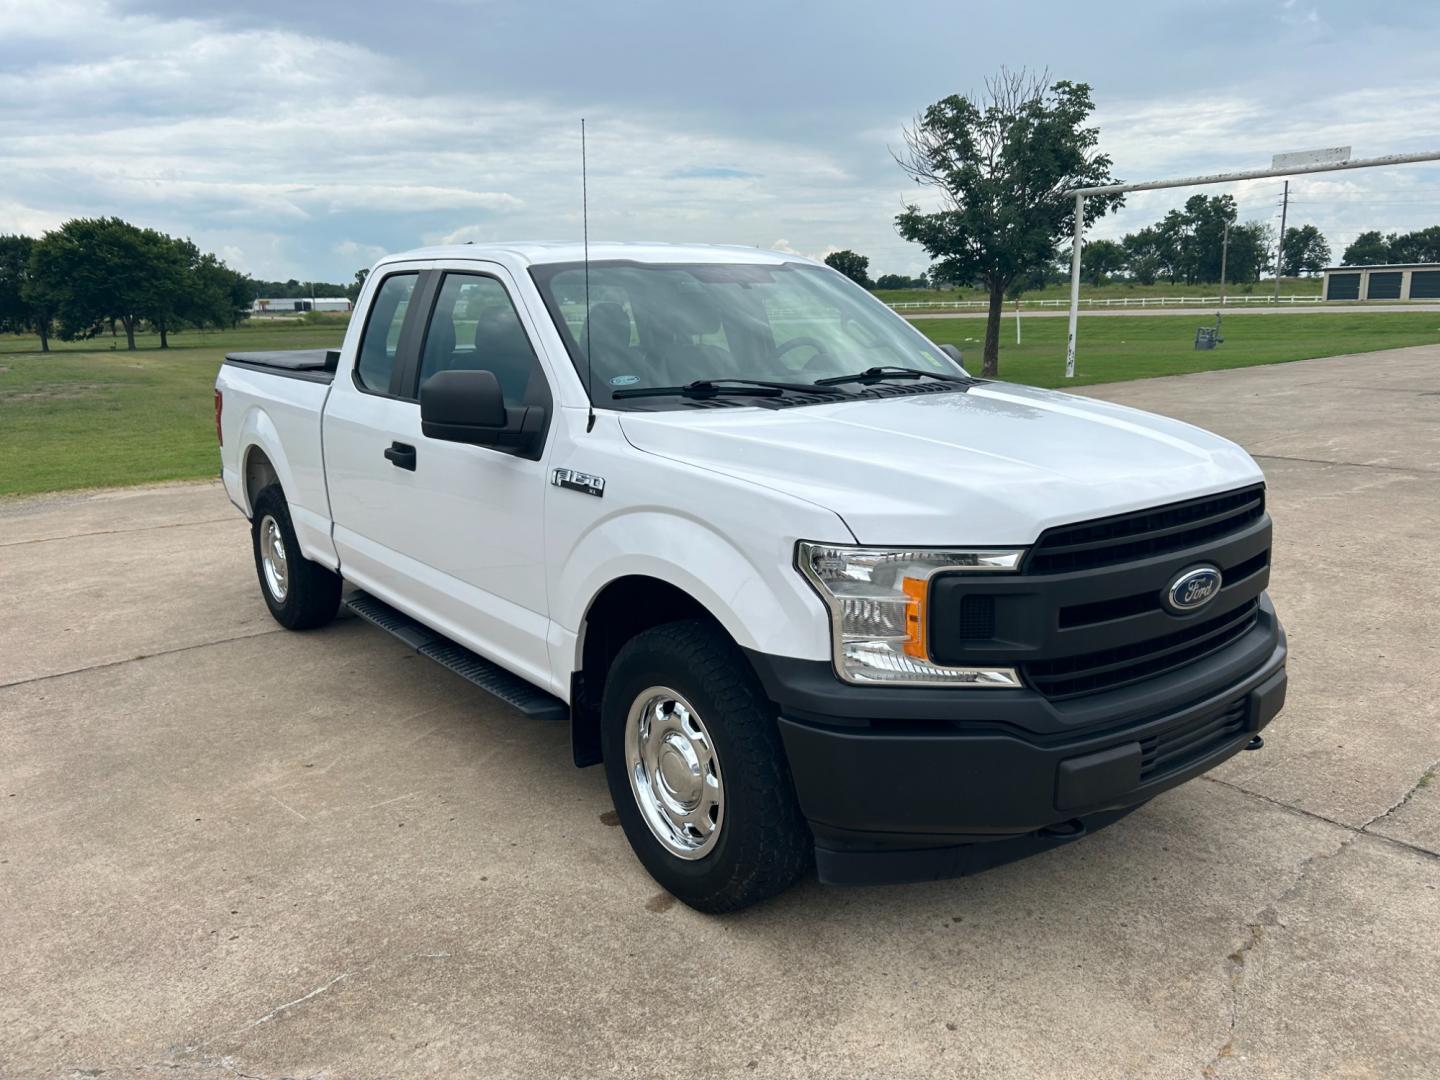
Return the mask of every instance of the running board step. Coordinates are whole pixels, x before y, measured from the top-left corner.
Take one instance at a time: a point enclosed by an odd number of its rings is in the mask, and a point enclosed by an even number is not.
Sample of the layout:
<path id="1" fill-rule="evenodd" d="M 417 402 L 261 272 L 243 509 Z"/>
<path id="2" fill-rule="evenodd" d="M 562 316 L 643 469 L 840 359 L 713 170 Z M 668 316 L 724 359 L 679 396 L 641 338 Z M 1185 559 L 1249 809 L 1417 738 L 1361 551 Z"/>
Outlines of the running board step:
<path id="1" fill-rule="evenodd" d="M 545 720 L 568 719 L 569 708 L 563 701 L 443 635 L 427 627 L 386 603 L 358 589 L 345 600 L 345 606 L 357 615 L 400 640 L 422 655 L 436 662 L 530 717 Z"/>

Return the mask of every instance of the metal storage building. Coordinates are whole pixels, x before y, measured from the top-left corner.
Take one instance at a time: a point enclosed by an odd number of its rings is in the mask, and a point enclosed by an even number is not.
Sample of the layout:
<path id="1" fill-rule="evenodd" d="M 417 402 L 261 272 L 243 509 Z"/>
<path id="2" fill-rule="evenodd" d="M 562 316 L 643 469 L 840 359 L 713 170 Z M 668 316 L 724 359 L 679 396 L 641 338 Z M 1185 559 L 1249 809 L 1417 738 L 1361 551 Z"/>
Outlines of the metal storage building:
<path id="1" fill-rule="evenodd" d="M 1440 300 L 1440 263 L 1417 263 L 1362 266 L 1345 266 L 1331 267 L 1324 270 L 1323 298 L 1327 301 L 1354 300 Z"/>

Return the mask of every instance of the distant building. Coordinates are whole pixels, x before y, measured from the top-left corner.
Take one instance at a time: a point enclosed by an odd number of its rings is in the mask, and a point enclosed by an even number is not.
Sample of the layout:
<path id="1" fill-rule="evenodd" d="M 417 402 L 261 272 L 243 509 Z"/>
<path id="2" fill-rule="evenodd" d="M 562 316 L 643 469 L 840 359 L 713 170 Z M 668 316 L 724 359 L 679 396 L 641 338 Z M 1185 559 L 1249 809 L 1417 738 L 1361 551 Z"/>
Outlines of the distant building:
<path id="1" fill-rule="evenodd" d="M 352 310 L 353 305 L 347 298 L 259 298 L 253 301 L 250 310 L 252 314 L 286 314 L 301 313 L 310 311 L 348 313 Z"/>
<path id="2" fill-rule="evenodd" d="M 1341 300 L 1440 300 L 1440 263 L 1419 263 L 1364 266 L 1344 266 L 1325 268 L 1324 273 L 1323 297 L 1326 301 Z"/>

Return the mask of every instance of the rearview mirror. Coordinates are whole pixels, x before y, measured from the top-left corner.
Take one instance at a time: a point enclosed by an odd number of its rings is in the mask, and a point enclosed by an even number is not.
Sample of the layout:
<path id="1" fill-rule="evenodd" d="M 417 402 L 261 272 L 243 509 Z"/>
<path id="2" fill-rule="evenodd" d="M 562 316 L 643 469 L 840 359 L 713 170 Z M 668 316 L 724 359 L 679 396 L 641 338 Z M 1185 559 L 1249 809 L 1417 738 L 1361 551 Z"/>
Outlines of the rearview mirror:
<path id="1" fill-rule="evenodd" d="M 498 380 L 493 372 L 484 370 L 451 370 L 437 373 L 424 382 L 420 389 L 422 432 L 427 438 L 492 447 L 528 457 L 536 456 L 544 429 L 545 411 L 541 406 L 507 406 Z"/>

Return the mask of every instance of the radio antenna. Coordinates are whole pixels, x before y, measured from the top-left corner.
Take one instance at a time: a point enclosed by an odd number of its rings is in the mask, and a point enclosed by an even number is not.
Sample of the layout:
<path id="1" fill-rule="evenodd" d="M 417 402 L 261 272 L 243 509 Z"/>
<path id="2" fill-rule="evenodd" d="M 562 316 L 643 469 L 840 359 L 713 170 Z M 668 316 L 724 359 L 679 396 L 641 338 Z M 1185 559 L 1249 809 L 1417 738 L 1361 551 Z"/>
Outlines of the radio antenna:
<path id="1" fill-rule="evenodd" d="M 581 121 L 582 151 L 582 220 L 585 311 L 586 389 L 588 410 L 586 432 L 592 432 L 596 420 L 593 402 L 593 355 L 591 337 L 591 308 L 588 245 L 588 183 L 585 120 L 582 116 Z"/>

